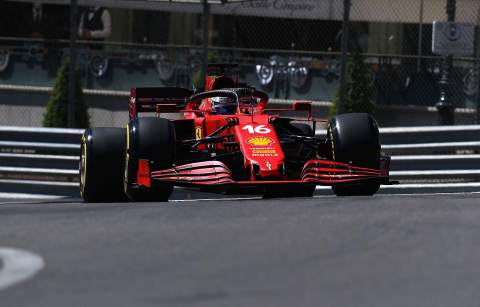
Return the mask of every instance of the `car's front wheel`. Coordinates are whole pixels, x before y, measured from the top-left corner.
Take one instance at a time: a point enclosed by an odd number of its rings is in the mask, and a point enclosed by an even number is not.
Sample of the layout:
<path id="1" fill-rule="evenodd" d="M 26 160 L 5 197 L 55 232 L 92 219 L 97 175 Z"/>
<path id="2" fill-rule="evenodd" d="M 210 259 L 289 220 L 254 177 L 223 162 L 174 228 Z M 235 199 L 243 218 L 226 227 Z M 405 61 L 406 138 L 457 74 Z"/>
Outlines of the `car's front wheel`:
<path id="1" fill-rule="evenodd" d="M 349 113 L 336 116 L 329 123 L 327 131 L 332 151 L 332 160 L 366 168 L 378 169 L 380 165 L 380 146 L 378 125 L 373 117 L 366 113 Z M 372 195 L 378 191 L 380 184 L 375 182 L 344 185 L 335 185 L 331 188 L 337 196 Z"/>

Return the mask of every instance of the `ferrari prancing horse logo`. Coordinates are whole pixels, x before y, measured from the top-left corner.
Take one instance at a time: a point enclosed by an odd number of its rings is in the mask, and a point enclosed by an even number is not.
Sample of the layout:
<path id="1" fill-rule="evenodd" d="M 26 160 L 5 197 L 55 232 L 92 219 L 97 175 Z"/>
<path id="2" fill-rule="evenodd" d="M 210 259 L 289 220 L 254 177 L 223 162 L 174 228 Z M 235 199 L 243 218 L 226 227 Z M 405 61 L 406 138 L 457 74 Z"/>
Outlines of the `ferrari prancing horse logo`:
<path id="1" fill-rule="evenodd" d="M 202 139 L 202 130 L 201 126 L 197 126 L 195 129 L 195 136 L 196 140 L 198 140 Z"/>

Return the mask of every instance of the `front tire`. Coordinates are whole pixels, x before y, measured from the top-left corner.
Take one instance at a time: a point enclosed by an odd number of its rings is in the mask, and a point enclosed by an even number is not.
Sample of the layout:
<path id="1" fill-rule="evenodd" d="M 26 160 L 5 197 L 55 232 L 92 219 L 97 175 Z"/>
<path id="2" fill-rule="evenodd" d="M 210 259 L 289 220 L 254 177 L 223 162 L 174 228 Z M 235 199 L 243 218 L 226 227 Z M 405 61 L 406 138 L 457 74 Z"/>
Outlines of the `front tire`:
<path id="1" fill-rule="evenodd" d="M 171 168 L 175 160 L 175 141 L 174 126 L 169 120 L 162 118 L 137 118 L 130 122 L 127 127 L 127 149 L 125 159 L 126 163 L 125 170 L 125 183 L 124 187 L 126 195 L 133 201 L 167 201 L 173 191 L 173 185 L 168 183 L 158 183 L 152 182 L 152 188 L 143 187 L 137 188 L 132 186 L 136 180 L 138 168 L 138 162 L 141 158 L 150 161 L 150 170 L 159 170 Z"/>
<path id="2" fill-rule="evenodd" d="M 380 165 L 380 146 L 378 125 L 373 117 L 366 113 L 348 113 L 336 116 L 330 122 L 327 130 L 332 152 L 332 159 L 335 161 L 362 167 L 378 169 Z M 369 182 L 365 183 L 345 185 L 340 185 L 332 186 L 334 193 L 338 196 L 369 196 L 375 194 L 378 190 L 381 184 Z"/>
<path id="3" fill-rule="evenodd" d="M 123 189 L 123 177 L 125 142 L 125 130 L 120 128 L 91 128 L 85 130 L 81 142 L 81 148 L 79 168 L 80 178 L 80 196 L 87 202 L 98 202 L 103 201 L 107 202 L 122 201 L 126 199 Z"/>

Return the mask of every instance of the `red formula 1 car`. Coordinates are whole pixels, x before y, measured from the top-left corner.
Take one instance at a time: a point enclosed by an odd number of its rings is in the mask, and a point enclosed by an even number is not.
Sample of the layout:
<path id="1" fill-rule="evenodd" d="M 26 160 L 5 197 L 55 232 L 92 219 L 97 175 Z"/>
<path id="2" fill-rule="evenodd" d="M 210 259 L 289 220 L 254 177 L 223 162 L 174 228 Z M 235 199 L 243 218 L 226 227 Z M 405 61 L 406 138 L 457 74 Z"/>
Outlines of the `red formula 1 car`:
<path id="1" fill-rule="evenodd" d="M 87 128 L 82 138 L 80 166 L 81 195 L 85 201 L 116 201 L 127 197 L 132 201 L 168 200 L 175 186 L 196 187 L 216 191 L 260 193 L 265 197 L 313 196 L 316 185 L 330 185 L 336 195 L 374 195 L 382 183 L 388 183 L 389 158 L 381 156 L 377 123 L 370 115 L 361 113 L 342 114 L 330 120 L 327 127 L 327 137 L 317 137 L 314 132 L 318 121 L 311 117 L 311 102 L 295 102 L 290 110 L 267 110 L 268 97 L 265 93 L 238 83 L 221 73 L 207 77 L 205 91 L 196 93 L 182 88 L 140 88 L 132 89 L 129 101 L 129 122 L 126 129 L 118 128 Z M 306 117 L 302 119 L 281 116 L 284 111 L 303 113 Z M 169 119 L 161 117 L 164 113 L 178 113 L 179 119 Z M 141 112 L 151 112 L 156 116 L 138 117 Z"/>

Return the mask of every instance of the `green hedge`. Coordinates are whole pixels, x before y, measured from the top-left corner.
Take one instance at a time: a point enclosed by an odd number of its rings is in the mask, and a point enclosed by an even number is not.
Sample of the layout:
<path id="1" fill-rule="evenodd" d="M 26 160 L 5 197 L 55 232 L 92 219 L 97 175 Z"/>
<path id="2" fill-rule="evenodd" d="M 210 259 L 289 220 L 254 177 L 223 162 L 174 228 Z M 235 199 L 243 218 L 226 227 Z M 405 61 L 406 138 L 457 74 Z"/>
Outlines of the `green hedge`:
<path id="1" fill-rule="evenodd" d="M 373 114 L 375 110 L 375 105 L 373 99 L 373 75 L 369 65 L 364 62 L 363 56 L 356 51 L 352 56 L 347 65 L 346 88 L 346 93 L 344 103 L 344 113 L 363 112 Z M 334 99 L 333 104 L 329 112 L 331 117 L 336 115 L 338 112 L 338 106 L 340 94 L 340 90 L 338 90 Z"/>
<path id="2" fill-rule="evenodd" d="M 54 83 L 54 87 L 47 105 L 46 111 L 44 115 L 43 122 L 43 127 L 68 127 L 68 105 L 69 97 L 68 93 L 69 81 L 69 71 L 70 63 L 67 59 L 63 64 L 58 71 Z M 88 108 L 85 102 L 78 72 L 76 72 L 77 74 L 75 89 L 76 102 L 74 112 L 75 113 L 73 127 L 76 128 L 85 128 L 89 127 L 89 123 Z"/>

